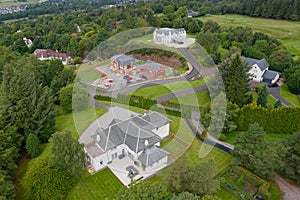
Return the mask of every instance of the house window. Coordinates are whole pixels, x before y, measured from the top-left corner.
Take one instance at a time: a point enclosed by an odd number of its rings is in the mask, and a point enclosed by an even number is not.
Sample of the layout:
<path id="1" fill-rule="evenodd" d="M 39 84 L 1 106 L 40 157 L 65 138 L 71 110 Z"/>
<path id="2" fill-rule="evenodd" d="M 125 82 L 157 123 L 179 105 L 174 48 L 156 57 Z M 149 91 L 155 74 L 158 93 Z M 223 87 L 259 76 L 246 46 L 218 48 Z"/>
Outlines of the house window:
<path id="1" fill-rule="evenodd" d="M 117 153 L 113 153 L 115 154 L 112 154 L 112 160 L 113 160 L 117 157 Z"/>
<path id="2" fill-rule="evenodd" d="M 103 165 L 103 161 L 100 161 L 100 165 Z"/>

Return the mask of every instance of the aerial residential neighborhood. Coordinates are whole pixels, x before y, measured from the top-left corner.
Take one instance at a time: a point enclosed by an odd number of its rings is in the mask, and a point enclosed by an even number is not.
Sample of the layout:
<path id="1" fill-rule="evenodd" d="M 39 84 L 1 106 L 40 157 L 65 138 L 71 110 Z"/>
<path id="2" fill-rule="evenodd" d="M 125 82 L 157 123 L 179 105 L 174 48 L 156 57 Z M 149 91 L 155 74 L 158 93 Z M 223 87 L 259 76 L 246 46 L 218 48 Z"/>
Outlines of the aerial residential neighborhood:
<path id="1" fill-rule="evenodd" d="M 300 28 L 299 0 L 263 0 L 259 1 L 235 0 L 178 1 L 174 0 L 141 1 L 79 0 L 0 0 L 0 199 L 10 200 L 18 199 L 141 200 L 300 200 Z"/>

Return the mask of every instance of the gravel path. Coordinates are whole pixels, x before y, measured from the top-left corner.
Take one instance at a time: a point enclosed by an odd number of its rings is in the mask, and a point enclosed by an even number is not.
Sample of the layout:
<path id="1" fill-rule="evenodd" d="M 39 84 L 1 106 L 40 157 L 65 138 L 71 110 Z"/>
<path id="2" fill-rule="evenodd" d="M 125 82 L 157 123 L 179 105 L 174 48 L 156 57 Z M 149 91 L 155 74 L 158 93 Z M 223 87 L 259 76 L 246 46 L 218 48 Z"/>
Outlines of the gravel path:
<path id="1" fill-rule="evenodd" d="M 275 174 L 275 182 L 276 182 L 283 193 L 284 194 L 282 199 L 285 200 L 299 200 L 300 198 L 300 187 L 298 187 L 290 183 L 280 176 L 281 175 Z"/>

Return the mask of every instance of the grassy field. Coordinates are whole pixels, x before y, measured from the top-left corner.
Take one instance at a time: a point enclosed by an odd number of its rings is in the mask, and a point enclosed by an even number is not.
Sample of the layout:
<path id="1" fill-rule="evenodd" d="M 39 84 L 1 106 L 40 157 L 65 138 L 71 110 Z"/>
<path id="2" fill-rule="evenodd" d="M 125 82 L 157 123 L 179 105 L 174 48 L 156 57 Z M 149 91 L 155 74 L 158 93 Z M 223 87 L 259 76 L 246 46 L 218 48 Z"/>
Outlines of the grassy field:
<path id="1" fill-rule="evenodd" d="M 168 103 L 170 103 L 189 106 L 195 107 L 204 106 L 208 105 L 211 101 L 210 102 L 210 98 L 207 93 L 207 90 L 203 90 L 205 91 L 198 92 L 194 94 L 184 95 L 186 96 L 180 96 L 180 97 L 169 100 Z"/>
<path id="2" fill-rule="evenodd" d="M 27 0 L 27 2 L 18 2 L 14 0 L 0 0 L 0 7 L 5 7 L 18 6 L 30 4 L 34 4 L 41 3 L 46 1 L 48 0 Z"/>
<path id="3" fill-rule="evenodd" d="M 94 81 L 102 77 L 101 74 L 96 71 L 96 69 L 90 69 L 88 70 L 77 73 L 79 74 L 77 75 L 80 79 L 81 80 L 85 82 L 89 82 Z"/>
<path id="4" fill-rule="evenodd" d="M 199 79 L 201 80 L 191 81 L 193 82 L 182 81 L 170 83 L 162 85 L 157 85 L 149 87 L 139 89 L 134 91 L 128 94 L 136 95 L 137 96 L 141 96 L 149 98 L 156 98 L 172 92 L 179 91 L 184 89 L 191 88 L 198 86 L 203 85 L 206 83 L 204 79 Z"/>
<path id="5" fill-rule="evenodd" d="M 289 102 L 295 105 L 296 106 L 300 106 L 300 102 L 297 96 L 297 95 L 291 93 L 288 88 L 286 84 L 285 84 L 281 87 L 280 92 L 281 96 Z"/>
<path id="6" fill-rule="evenodd" d="M 212 20 L 217 22 L 221 25 L 226 26 L 246 26 L 250 27 L 255 31 L 262 32 L 282 42 L 294 56 L 294 58 L 300 57 L 300 22 L 295 22 L 280 20 L 267 19 L 259 18 L 255 18 L 239 15 L 209 15 L 204 17 L 200 17 L 200 19 L 205 21 L 208 20 Z"/>
<path id="7" fill-rule="evenodd" d="M 268 141 L 280 140 L 284 140 L 291 136 L 290 134 L 266 134 L 265 136 L 265 140 Z M 224 134 L 226 135 L 226 140 L 225 142 L 232 144 L 234 144 L 235 141 L 237 136 L 240 132 L 232 132 Z"/>
<path id="8" fill-rule="evenodd" d="M 79 183 L 76 184 L 70 192 L 67 198 L 67 199 L 72 200 L 76 199 L 77 200 L 86 200 L 97 199 L 102 200 L 107 199 L 111 199 L 116 196 L 119 190 L 123 187 L 125 187 L 123 185 L 108 168 L 107 168 L 99 172 L 92 176 L 86 172 L 87 171 L 82 172 L 82 177 Z"/>
<path id="9" fill-rule="evenodd" d="M 66 130 L 70 130 L 74 138 L 78 138 L 80 133 L 81 135 L 85 129 L 98 117 L 104 114 L 107 110 L 100 108 L 95 108 L 91 107 L 86 110 L 77 113 L 73 115 L 73 113 L 63 114 L 59 115 L 56 120 L 56 130 L 59 131 Z"/>

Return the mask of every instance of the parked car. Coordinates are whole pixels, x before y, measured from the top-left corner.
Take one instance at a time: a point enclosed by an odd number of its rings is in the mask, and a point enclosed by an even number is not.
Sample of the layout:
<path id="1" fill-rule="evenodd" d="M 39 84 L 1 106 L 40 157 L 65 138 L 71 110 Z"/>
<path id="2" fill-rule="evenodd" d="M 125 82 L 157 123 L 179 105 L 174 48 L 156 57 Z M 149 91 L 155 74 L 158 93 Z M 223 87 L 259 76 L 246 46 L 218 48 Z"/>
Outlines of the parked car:
<path id="1" fill-rule="evenodd" d="M 126 79 L 126 81 L 128 81 L 132 80 L 132 77 L 128 76 Z"/>
<path id="2" fill-rule="evenodd" d="M 124 77 L 123 75 L 123 79 L 128 80 L 126 79 L 130 76 L 129 75 L 125 75 Z"/>
<path id="3" fill-rule="evenodd" d="M 272 88 L 273 87 L 278 87 L 278 84 L 276 83 L 270 83 L 269 82 L 268 87 Z"/>

